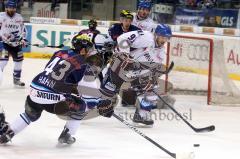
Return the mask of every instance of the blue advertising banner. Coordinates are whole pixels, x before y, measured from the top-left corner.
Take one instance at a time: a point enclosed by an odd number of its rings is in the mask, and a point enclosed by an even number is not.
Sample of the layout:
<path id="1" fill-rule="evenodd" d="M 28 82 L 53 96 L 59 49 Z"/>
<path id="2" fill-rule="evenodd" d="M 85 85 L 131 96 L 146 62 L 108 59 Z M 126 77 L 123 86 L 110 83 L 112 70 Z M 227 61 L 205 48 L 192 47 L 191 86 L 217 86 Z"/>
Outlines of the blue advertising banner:
<path id="1" fill-rule="evenodd" d="M 235 28 L 237 27 L 238 15 L 239 10 L 233 9 L 209 9 L 205 10 L 204 20 L 202 24 L 201 22 L 200 25 L 205 26 L 221 27 L 228 28 Z"/>
<path id="2" fill-rule="evenodd" d="M 25 24 L 27 31 L 27 39 L 30 44 L 32 41 L 31 34 L 32 36 L 32 26 L 28 24 Z M 22 49 L 23 52 L 31 52 L 31 45 L 30 45 L 27 47 Z"/>
<path id="3" fill-rule="evenodd" d="M 204 21 L 204 11 L 202 10 L 194 10 L 182 8 L 177 8 L 175 12 L 175 24 L 179 25 L 183 24 L 198 25 Z"/>
<path id="4" fill-rule="evenodd" d="M 196 25 L 205 26 L 216 27 L 233 28 L 237 28 L 239 10 L 235 9 L 214 9 L 194 10 L 181 8 L 177 8 L 175 14 L 175 24 L 185 24 Z"/>

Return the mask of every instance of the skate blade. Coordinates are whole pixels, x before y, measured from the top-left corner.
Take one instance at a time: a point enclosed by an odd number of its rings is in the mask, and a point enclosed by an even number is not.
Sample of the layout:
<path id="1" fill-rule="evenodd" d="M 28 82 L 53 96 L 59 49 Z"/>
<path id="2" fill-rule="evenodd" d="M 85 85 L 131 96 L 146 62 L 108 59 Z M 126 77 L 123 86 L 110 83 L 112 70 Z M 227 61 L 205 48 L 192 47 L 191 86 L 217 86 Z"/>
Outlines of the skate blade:
<path id="1" fill-rule="evenodd" d="M 141 128 L 152 128 L 154 126 L 152 125 L 148 125 L 141 123 L 132 122 L 132 124 L 134 127 Z"/>
<path id="2" fill-rule="evenodd" d="M 57 142 L 56 147 L 60 148 L 63 147 L 68 147 L 72 145 L 72 144 L 76 142 L 69 143 L 58 141 L 58 144 Z"/>
<path id="3" fill-rule="evenodd" d="M 57 148 L 60 148 L 69 147 L 73 144 L 60 143 L 58 142 L 56 145 Z"/>

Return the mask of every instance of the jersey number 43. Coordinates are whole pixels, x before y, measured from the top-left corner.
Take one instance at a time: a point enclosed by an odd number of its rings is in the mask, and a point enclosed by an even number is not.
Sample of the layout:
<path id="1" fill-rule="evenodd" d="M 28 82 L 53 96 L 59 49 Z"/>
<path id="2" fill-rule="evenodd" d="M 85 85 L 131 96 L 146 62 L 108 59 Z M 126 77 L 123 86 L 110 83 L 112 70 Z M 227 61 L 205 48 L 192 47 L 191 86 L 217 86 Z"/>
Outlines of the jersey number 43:
<path id="1" fill-rule="evenodd" d="M 55 59 L 47 65 L 44 71 L 46 72 L 45 75 L 49 75 L 51 72 L 51 77 L 56 80 L 62 80 L 68 70 L 70 69 L 71 65 L 69 62 L 58 57 L 55 57 L 57 58 L 53 58 Z"/>

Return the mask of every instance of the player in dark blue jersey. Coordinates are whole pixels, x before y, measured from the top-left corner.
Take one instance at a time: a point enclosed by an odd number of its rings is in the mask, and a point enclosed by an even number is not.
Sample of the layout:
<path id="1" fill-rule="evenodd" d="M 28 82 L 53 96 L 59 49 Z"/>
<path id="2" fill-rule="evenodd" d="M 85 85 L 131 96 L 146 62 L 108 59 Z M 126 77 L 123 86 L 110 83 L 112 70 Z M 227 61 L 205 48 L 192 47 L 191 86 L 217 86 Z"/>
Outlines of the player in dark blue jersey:
<path id="1" fill-rule="evenodd" d="M 100 31 L 96 29 L 97 25 L 97 21 L 95 19 L 91 19 L 88 23 L 88 27 L 89 27 L 88 29 L 84 29 L 79 32 L 76 36 L 73 37 L 73 41 L 74 39 L 77 35 L 85 34 L 87 34 L 91 39 L 93 43 L 95 43 L 95 39 L 96 35 L 100 34 Z"/>
<path id="2" fill-rule="evenodd" d="M 55 114 L 63 116 L 67 121 L 63 131 L 59 138 L 59 143 L 64 143 L 71 144 L 75 142 L 75 138 L 73 136 L 79 126 L 79 121 L 73 119 L 81 120 L 86 114 L 88 110 L 97 107 L 100 115 L 107 117 L 111 117 L 113 110 L 111 99 L 113 97 L 107 97 L 101 94 L 100 93 L 99 98 L 95 98 L 90 108 L 88 103 L 84 101 L 84 99 L 76 95 L 71 94 L 79 88 L 78 85 L 81 80 L 87 76 L 94 76 L 96 70 L 93 65 L 95 61 L 91 60 L 95 58 L 89 58 L 90 50 L 94 46 L 87 34 L 83 34 L 78 36 L 72 41 L 73 49 L 56 51 L 45 67 L 44 71 L 37 75 L 33 80 L 30 87 L 30 92 L 26 99 L 25 106 L 25 112 L 21 114 L 13 123 L 9 124 L 5 121 L 4 113 L 0 111 L 0 143 L 6 143 L 11 140 L 12 137 L 21 131 L 31 123 L 39 119 L 43 110 Z M 101 92 L 105 93 L 102 89 Z"/>
<path id="3" fill-rule="evenodd" d="M 124 33 L 137 30 L 141 30 L 141 29 L 131 24 L 133 20 L 133 16 L 131 12 L 127 10 L 122 10 L 120 14 L 120 23 L 116 23 L 111 26 L 108 31 L 110 36 L 111 36 L 114 41 L 116 41 L 118 37 L 119 36 Z"/>

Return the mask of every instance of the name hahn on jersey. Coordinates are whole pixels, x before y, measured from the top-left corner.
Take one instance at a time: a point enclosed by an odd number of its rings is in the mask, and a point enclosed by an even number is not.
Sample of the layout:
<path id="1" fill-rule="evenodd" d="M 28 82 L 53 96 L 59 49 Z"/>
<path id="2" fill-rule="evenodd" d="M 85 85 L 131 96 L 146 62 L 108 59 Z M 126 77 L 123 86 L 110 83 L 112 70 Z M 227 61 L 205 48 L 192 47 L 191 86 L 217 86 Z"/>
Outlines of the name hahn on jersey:
<path id="1" fill-rule="evenodd" d="M 46 77 L 42 76 L 40 76 L 38 80 L 38 82 L 42 84 L 51 88 L 55 88 L 54 87 L 56 83 L 54 80 L 51 80 Z"/>

